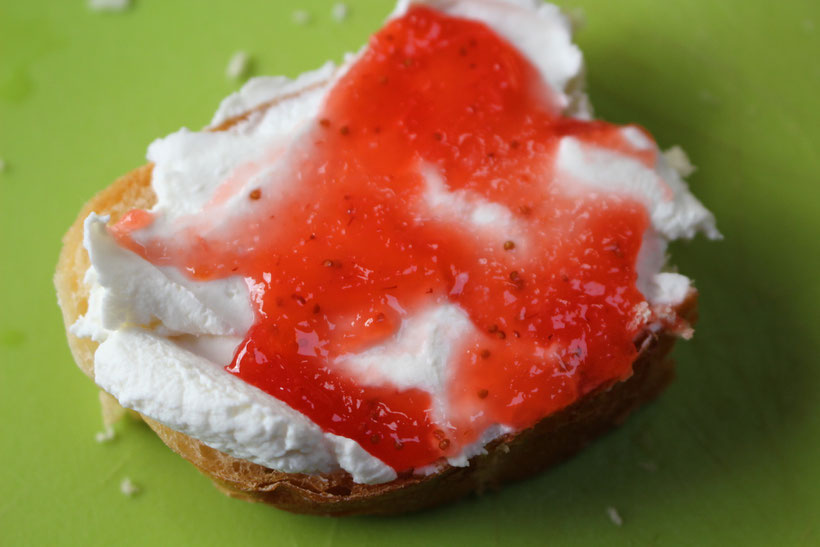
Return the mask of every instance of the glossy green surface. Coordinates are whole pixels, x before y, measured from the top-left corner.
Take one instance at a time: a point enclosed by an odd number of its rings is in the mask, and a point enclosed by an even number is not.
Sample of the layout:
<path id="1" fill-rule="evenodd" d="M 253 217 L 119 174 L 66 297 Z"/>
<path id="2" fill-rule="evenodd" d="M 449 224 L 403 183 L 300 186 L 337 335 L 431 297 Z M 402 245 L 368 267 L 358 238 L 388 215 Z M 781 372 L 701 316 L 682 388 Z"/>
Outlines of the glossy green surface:
<path id="1" fill-rule="evenodd" d="M 695 340 L 678 346 L 679 377 L 662 398 L 572 461 L 538 477 L 485 496 L 421 514 L 389 519 L 360 518 L 339 520 L 289 515 L 274 509 L 228 499 L 138 423 L 125 423 L 113 444 L 97 445 L 93 435 L 101 428 L 95 388 L 72 364 L 50 280 L 62 236 L 86 198 L 142 162 L 147 143 L 184 125 L 198 128 L 207 122 L 220 99 L 235 88 L 222 74 L 232 52 L 241 48 L 253 52 L 256 73 L 296 74 L 360 46 L 392 7 L 377 0 L 350 1 L 351 17 L 341 25 L 330 20 L 330 1 L 301 1 L 314 21 L 301 27 L 290 20 L 296 2 L 246 1 L 138 0 L 127 14 L 89 13 L 83 0 L 0 1 L 0 156 L 8 166 L 0 175 L 0 544 L 279 545 L 820 545 L 820 335 L 820 159 L 820 4 L 812 0 L 783 2 L 687 0 L 573 1 L 565 5 L 584 7 L 588 23 L 578 38 L 587 55 L 591 94 L 599 115 L 617 122 L 636 121 L 650 129 L 662 145 L 682 144 L 700 169 L 690 180 L 695 192 L 716 214 L 726 240 L 676 245 L 674 253 L 681 270 L 695 278 L 702 293 L 701 320 Z M 120 480 L 128 475 L 143 488 L 140 495 L 129 499 L 119 493 Z M 609 505 L 620 511 L 624 526 L 616 527 L 605 514 Z"/>

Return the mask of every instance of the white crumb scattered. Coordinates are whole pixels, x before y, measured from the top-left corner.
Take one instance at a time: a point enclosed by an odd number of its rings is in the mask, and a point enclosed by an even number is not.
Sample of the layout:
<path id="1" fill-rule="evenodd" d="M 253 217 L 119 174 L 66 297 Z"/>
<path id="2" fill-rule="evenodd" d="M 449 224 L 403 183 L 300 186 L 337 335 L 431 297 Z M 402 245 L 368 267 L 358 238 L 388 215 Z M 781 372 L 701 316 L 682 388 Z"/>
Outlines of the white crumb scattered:
<path id="1" fill-rule="evenodd" d="M 814 21 L 810 19 L 806 19 L 802 21 L 803 30 L 807 33 L 811 33 L 814 31 L 815 27 Z"/>
<path id="2" fill-rule="evenodd" d="M 246 76 L 250 65 L 250 57 L 248 53 L 240 50 L 233 54 L 228 63 L 225 70 L 225 74 L 228 79 L 234 80 L 238 80 Z"/>
<path id="3" fill-rule="evenodd" d="M 87 5 L 89 10 L 97 12 L 121 12 L 131 8 L 131 0 L 88 0 Z"/>
<path id="4" fill-rule="evenodd" d="M 574 7 L 562 10 L 569 21 L 573 33 L 576 33 L 585 27 L 587 23 L 586 15 L 584 9 L 580 7 Z"/>
<path id="5" fill-rule="evenodd" d="M 684 340 L 692 340 L 694 333 L 694 329 L 689 326 L 685 326 L 674 333 Z"/>
<path id="6" fill-rule="evenodd" d="M 696 171 L 696 167 L 691 162 L 687 154 L 681 147 L 676 145 L 663 152 L 665 158 L 669 165 L 683 177 L 687 177 Z"/>
<path id="7" fill-rule="evenodd" d="M 296 10 L 292 12 L 292 21 L 296 24 L 301 25 L 305 25 L 311 22 L 311 15 L 308 11 L 299 9 L 301 10 Z"/>
<path id="8" fill-rule="evenodd" d="M 646 324 L 652 318 L 652 312 L 649 305 L 646 301 L 640 303 L 635 305 L 633 309 L 633 316 L 627 328 L 636 329 Z"/>
<path id="9" fill-rule="evenodd" d="M 0 173 L 4 172 L 6 169 L 6 163 L 1 157 L 0 159 Z"/>
<path id="10" fill-rule="evenodd" d="M 140 491 L 139 486 L 134 483 L 129 477 L 124 477 L 120 484 L 120 490 L 123 495 L 130 497 L 137 495 Z"/>
<path id="11" fill-rule="evenodd" d="M 96 433 L 95 438 L 96 442 L 101 444 L 110 442 L 115 439 L 116 435 L 115 431 L 112 427 L 108 426 L 102 431 Z"/>
<path id="12" fill-rule="evenodd" d="M 658 470 L 658 466 L 656 462 L 649 460 L 645 460 L 647 461 L 642 461 L 638 462 L 638 466 L 648 472 L 653 473 Z"/>
<path id="13" fill-rule="evenodd" d="M 350 14 L 350 9 L 348 5 L 344 3 L 341 2 L 334 4 L 331 10 L 331 16 L 335 22 L 341 22 L 348 18 Z"/>
<path id="14" fill-rule="evenodd" d="M 606 508 L 607 515 L 612 522 L 612 523 L 619 527 L 623 525 L 623 520 L 621 516 L 615 507 L 610 506 Z"/>

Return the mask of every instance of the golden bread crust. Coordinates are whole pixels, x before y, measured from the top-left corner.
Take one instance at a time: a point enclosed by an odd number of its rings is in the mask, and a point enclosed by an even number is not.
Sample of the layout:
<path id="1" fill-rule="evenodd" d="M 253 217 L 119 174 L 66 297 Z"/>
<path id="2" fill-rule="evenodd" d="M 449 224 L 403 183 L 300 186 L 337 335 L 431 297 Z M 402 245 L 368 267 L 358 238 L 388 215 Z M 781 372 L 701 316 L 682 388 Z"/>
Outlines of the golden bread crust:
<path id="1" fill-rule="evenodd" d="M 214 481 L 218 488 L 230 496 L 270 504 L 293 512 L 330 515 L 391 514 L 417 510 L 450 501 L 471 493 L 497 487 L 506 482 L 534 474 L 572 455 L 593 439 L 623 421 L 629 413 L 661 392 L 674 375 L 674 364 L 666 358 L 676 338 L 670 332 L 642 336 L 640 354 L 633 367 L 633 374 L 628 380 L 587 395 L 569 407 L 545 418 L 532 428 L 496 439 L 487 446 L 487 454 L 473 458 L 467 468 L 445 466 L 437 473 L 426 476 L 405 475 L 392 482 L 376 485 L 356 484 L 347 472 L 311 476 L 278 472 L 250 462 L 234 458 L 148 418 L 142 417 L 166 444 Z M 89 289 L 83 281 L 90 262 L 82 244 L 84 219 L 92 212 L 111 215 L 113 222 L 133 208 L 151 208 L 156 199 L 150 185 L 152 166 L 146 165 L 120 178 L 86 204 L 64 238 L 55 278 L 55 283 L 71 350 L 79 367 L 93 380 L 95 342 L 73 336 L 67 329 L 87 310 Z M 698 295 L 693 291 L 678 310 L 679 314 L 694 322 Z"/>

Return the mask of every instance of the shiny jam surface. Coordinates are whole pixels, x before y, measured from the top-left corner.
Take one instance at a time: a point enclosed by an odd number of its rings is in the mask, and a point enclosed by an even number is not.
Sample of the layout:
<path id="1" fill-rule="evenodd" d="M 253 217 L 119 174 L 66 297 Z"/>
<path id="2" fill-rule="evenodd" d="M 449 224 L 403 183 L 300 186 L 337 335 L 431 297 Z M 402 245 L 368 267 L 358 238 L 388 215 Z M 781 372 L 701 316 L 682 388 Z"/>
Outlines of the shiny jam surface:
<path id="1" fill-rule="evenodd" d="M 148 212 L 133 212 L 111 230 L 122 243 L 156 264 L 173 265 L 202 281 L 241 274 L 249 286 L 257 319 L 226 369 L 308 416 L 326 431 L 356 440 L 365 450 L 399 471 L 430 464 L 441 458 L 456 455 L 493 423 L 523 429 L 585 395 L 629 376 L 636 356 L 634 310 L 645 299 L 636 288 L 636 257 L 649 219 L 644 206 L 626 197 L 590 192 L 569 192 L 557 182 L 553 166 L 559 139 L 567 135 L 640 158 L 614 126 L 598 121 L 581 121 L 560 116 L 556 97 L 533 66 L 513 47 L 482 24 L 415 7 L 377 32 L 360 58 L 329 92 L 319 117 L 290 144 L 288 163 L 274 176 L 288 178 L 287 192 L 268 196 L 265 184 L 248 192 L 250 214 L 224 221 L 218 231 L 195 233 L 189 230 L 164 239 L 139 240 L 133 232 L 152 221 Z M 338 365 L 338 356 L 359 352 L 394 339 L 404 318 L 447 302 L 461 307 L 474 327 L 451 353 L 447 420 L 437 424 L 430 393 L 390 385 L 368 386 Z M 490 202 L 502 207 L 504 220 L 484 225 L 458 213 Z M 437 191 L 460 202 L 449 209 L 431 196 Z"/>

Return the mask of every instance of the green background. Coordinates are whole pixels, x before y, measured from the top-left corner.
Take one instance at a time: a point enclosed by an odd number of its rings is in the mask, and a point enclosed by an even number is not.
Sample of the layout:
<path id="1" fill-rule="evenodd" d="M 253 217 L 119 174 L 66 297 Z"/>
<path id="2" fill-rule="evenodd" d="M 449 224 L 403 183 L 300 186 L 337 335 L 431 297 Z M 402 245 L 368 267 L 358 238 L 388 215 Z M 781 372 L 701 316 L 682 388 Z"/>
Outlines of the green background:
<path id="1" fill-rule="evenodd" d="M 681 270 L 695 278 L 702 294 L 702 318 L 695 339 L 676 348 L 680 376 L 662 398 L 567 464 L 501 491 L 421 514 L 395 518 L 329 519 L 294 515 L 225 498 L 140 423 L 123 423 L 113 444 L 96 444 L 93 436 L 101 427 L 95 388 L 71 362 L 51 282 L 62 235 L 85 200 L 123 173 L 142 164 L 147 143 L 184 125 L 196 128 L 206 124 L 220 99 L 237 87 L 224 78 L 224 68 L 233 51 L 246 48 L 255 58 L 254 73 L 294 75 L 359 46 L 392 8 L 388 2 L 350 0 L 351 18 L 340 24 L 331 20 L 329 0 L 299 3 L 313 14 L 313 23 L 300 27 L 290 19 L 297 2 L 138 0 L 127 14 L 91 13 L 82 0 L 0 1 L 0 156 L 8 165 L 0 177 L 0 544 L 393 545 L 467 544 L 632 545 L 820 545 L 820 372 L 818 368 L 820 313 L 820 161 L 820 5 L 815 1 L 566 1 L 565 6 L 583 6 L 588 23 L 578 37 L 588 60 L 591 95 L 599 116 L 618 122 L 637 121 L 651 130 L 662 145 L 682 144 L 700 169 L 690 180 L 696 194 L 715 212 L 726 240 L 677 245 L 673 252 Z M 128 499 L 118 491 L 125 475 L 143 487 L 140 495 Z M 606 517 L 606 507 L 616 507 L 625 522 L 618 528 Z"/>

